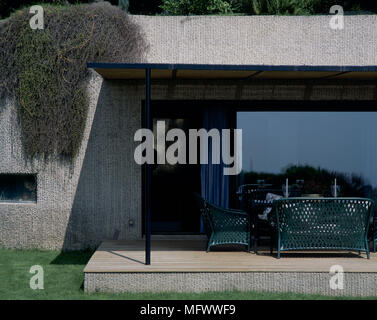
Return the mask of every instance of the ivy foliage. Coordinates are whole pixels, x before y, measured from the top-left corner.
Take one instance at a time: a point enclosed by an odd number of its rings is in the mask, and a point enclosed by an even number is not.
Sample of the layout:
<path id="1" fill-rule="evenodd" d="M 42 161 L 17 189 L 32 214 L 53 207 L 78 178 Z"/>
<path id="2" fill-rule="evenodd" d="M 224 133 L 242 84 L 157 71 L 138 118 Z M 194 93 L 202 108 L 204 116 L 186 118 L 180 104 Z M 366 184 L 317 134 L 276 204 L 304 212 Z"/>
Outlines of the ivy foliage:
<path id="1" fill-rule="evenodd" d="M 116 5 L 132 14 L 155 15 L 163 14 L 168 15 L 194 15 L 217 14 L 266 15 L 300 15 L 329 14 L 330 7 L 334 5 L 341 5 L 347 14 L 366 13 L 377 13 L 377 0 L 272 0 L 171 0 L 108 0 L 111 4 Z M 92 2 L 98 0 L 0 0 L 0 18 L 9 16 L 9 14 L 23 6 L 30 5 L 37 3 L 52 3 L 57 4 L 76 3 L 83 3 Z"/>
<path id="2" fill-rule="evenodd" d="M 332 5 L 341 5 L 345 11 L 350 11 L 354 13 L 359 12 L 377 12 L 377 1 L 373 0 L 347 0 L 343 1 L 335 0 L 161 0 L 162 4 L 160 7 L 166 15 L 195 15 L 218 14 L 236 14 L 259 15 L 303 15 L 328 14 Z"/>
<path id="3" fill-rule="evenodd" d="M 316 11 L 314 10 L 315 2 L 312 0 L 255 0 L 251 2 L 253 11 L 257 14 L 271 14 L 273 11 L 273 14 L 280 15 L 288 14 L 293 15 L 307 15 L 312 14 Z"/>
<path id="4" fill-rule="evenodd" d="M 241 11 L 253 14 L 286 15 L 304 15 L 325 14 L 329 14 L 330 8 L 334 5 L 341 5 L 345 11 L 358 11 L 375 9 L 375 5 L 369 4 L 362 0 L 348 0 L 344 1 L 332 0 L 236 0 L 239 4 Z"/>
<path id="5" fill-rule="evenodd" d="M 160 7 L 166 14 L 173 15 L 194 15 L 223 14 L 227 14 L 232 12 L 231 4 L 225 0 L 205 0 L 207 1 L 199 0 L 163 0 Z"/>
<path id="6" fill-rule="evenodd" d="M 27 9 L 16 12 L 10 18 L 0 25 L 0 97 L 13 97 L 17 105 L 18 117 L 21 126 L 23 146 L 27 155 L 31 157 L 40 156 L 48 157 L 55 156 L 72 159 L 76 156 L 81 143 L 86 121 L 89 103 L 87 92 L 87 81 L 89 73 L 86 67 L 87 61 L 116 62 L 139 62 L 147 48 L 139 27 L 132 22 L 124 11 L 107 3 L 99 3 L 70 6 L 44 6 L 44 29 L 31 29 L 29 23 L 30 15 Z"/>

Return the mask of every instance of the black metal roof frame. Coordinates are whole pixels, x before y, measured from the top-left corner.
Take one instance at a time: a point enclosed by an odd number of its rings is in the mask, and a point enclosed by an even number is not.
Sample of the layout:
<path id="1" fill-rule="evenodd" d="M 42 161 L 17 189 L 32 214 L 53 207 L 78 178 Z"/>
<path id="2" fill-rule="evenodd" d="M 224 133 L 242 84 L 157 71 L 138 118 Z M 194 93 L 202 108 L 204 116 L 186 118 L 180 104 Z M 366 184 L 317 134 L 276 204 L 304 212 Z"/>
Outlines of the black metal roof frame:
<path id="1" fill-rule="evenodd" d="M 95 62 L 87 62 L 87 68 L 110 69 L 144 69 L 175 70 L 220 70 L 227 71 L 225 70 L 234 71 L 300 71 L 345 72 L 377 72 L 377 66 L 372 65 L 364 66 L 345 66 L 323 65 L 279 65 L 244 65 L 222 64 L 180 64 L 182 63 L 172 64 L 146 63 L 117 63 Z"/>

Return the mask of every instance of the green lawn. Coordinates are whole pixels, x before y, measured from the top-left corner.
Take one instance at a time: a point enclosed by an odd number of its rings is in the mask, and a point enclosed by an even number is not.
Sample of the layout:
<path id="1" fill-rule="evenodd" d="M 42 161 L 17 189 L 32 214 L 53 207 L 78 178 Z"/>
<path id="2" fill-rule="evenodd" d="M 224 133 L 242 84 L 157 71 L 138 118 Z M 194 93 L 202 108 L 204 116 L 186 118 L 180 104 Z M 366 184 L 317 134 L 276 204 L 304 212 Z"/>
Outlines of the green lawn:
<path id="1" fill-rule="evenodd" d="M 333 298 L 315 295 L 305 295 L 288 293 L 278 294 L 274 293 L 240 292 L 214 292 L 197 294 L 191 293 L 158 293 L 160 294 L 147 293 L 131 294 L 133 293 L 113 294 L 96 293 L 94 294 L 85 294 L 83 290 L 83 268 L 93 252 L 87 251 L 80 251 L 63 253 L 56 251 L 20 250 L 12 250 L 0 249 L 0 299 L 138 299 L 206 299 L 279 299 L 333 299 Z M 44 270 L 44 290 L 31 290 L 29 284 L 30 279 L 33 275 L 29 273 L 30 267 L 34 265 L 41 265 Z"/>

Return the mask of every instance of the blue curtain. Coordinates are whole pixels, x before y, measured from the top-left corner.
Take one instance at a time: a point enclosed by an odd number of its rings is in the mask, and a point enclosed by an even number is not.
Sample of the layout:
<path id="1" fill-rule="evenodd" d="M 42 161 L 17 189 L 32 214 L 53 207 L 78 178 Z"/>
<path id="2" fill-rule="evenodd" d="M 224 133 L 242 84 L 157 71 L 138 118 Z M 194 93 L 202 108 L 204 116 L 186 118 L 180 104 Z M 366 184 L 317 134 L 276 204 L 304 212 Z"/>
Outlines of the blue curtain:
<path id="1" fill-rule="evenodd" d="M 208 152 L 209 152 L 208 159 L 209 159 L 208 164 L 201 164 L 201 193 L 203 198 L 208 202 L 227 208 L 229 207 L 229 176 L 223 175 L 224 164 L 222 161 L 222 157 L 220 154 L 220 164 L 211 164 L 212 144 L 211 138 L 209 139 Z M 206 107 L 204 113 L 203 128 L 207 130 L 207 131 L 214 128 L 219 129 L 221 137 L 221 129 L 231 129 L 230 124 L 229 112 L 225 108 L 219 107 Z M 204 227 L 203 222 L 201 219 L 200 231 L 204 233 Z"/>

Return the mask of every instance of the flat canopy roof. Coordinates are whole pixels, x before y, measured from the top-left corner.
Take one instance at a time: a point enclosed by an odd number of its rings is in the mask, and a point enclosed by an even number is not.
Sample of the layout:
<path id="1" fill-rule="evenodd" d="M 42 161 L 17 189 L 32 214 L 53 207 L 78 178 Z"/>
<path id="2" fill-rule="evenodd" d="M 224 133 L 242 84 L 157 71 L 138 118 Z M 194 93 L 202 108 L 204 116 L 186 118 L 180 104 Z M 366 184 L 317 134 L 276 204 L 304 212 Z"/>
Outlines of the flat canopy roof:
<path id="1" fill-rule="evenodd" d="M 145 63 L 110 63 L 88 62 L 87 67 L 92 68 L 106 79 L 145 79 L 145 69 L 151 69 L 151 79 L 163 79 L 167 80 L 172 79 L 249 79 L 339 79 L 362 80 L 377 80 L 377 66 L 310 66 L 300 65 L 296 66 L 282 65 L 253 65 L 199 64 L 167 64 Z"/>

